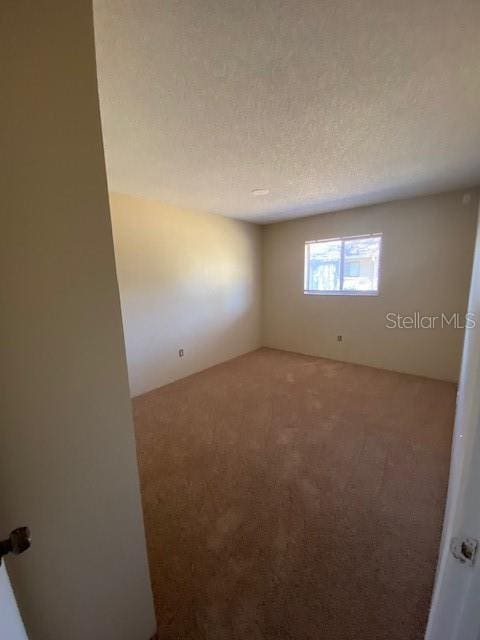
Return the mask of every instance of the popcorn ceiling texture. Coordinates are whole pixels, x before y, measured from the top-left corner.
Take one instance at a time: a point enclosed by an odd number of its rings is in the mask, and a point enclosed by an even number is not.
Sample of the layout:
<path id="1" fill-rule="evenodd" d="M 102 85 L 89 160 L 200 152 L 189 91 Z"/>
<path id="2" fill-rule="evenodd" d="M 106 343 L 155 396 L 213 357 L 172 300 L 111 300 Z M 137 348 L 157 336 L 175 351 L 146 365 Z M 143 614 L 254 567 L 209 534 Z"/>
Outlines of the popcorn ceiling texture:
<path id="1" fill-rule="evenodd" d="M 174 0 L 95 0 L 95 17 L 100 99 L 110 189 L 262 223 L 270 221 L 472 185 L 480 181 L 480 119 L 477 112 L 480 101 L 479 43 L 480 3 L 476 0 L 289 0 L 196 0 L 182 3 Z M 256 198 L 250 193 L 255 188 L 270 188 L 270 195 Z"/>
<path id="2" fill-rule="evenodd" d="M 168 640 L 423 640 L 439 545 L 448 474 L 456 388 L 455 384 L 270 349 L 261 349 L 133 399 L 146 536 L 160 639 Z"/>

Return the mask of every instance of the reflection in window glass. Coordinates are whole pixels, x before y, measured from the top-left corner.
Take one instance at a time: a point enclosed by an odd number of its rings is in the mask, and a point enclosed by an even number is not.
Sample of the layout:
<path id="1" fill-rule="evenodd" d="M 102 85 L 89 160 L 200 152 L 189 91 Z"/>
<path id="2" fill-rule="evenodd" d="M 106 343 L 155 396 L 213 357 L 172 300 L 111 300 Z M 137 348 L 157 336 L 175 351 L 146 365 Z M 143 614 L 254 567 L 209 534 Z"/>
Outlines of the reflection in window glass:
<path id="1" fill-rule="evenodd" d="M 372 236 L 352 237 L 314 242 L 307 242 L 305 246 L 305 291 L 316 293 L 341 293 L 358 294 L 367 293 L 372 294 L 378 292 L 381 240 L 381 234 L 371 235 Z"/>
<path id="2" fill-rule="evenodd" d="M 308 289 L 315 290 L 334 291 L 339 289 L 340 284 L 341 252 L 341 241 L 333 241 L 329 242 L 315 243 L 310 244 L 309 255 L 308 284 Z"/>
<path id="3" fill-rule="evenodd" d="M 378 275 L 381 237 L 377 236 L 376 237 L 362 238 L 348 240 L 344 239 L 344 267 L 345 265 L 342 291 L 378 291 Z M 353 268 L 353 271 L 350 270 L 350 264 Z"/>

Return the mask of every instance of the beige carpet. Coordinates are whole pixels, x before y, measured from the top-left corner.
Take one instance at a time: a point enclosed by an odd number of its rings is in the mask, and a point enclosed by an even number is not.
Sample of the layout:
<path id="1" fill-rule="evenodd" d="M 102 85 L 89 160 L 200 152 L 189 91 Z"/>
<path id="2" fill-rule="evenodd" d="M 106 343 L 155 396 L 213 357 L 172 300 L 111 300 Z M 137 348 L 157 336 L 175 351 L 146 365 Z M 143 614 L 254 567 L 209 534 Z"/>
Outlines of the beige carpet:
<path id="1" fill-rule="evenodd" d="M 160 640 L 420 640 L 424 633 L 433 581 L 446 492 L 456 388 L 454 384 L 263 348 L 134 399 L 134 406 L 144 514 Z"/>

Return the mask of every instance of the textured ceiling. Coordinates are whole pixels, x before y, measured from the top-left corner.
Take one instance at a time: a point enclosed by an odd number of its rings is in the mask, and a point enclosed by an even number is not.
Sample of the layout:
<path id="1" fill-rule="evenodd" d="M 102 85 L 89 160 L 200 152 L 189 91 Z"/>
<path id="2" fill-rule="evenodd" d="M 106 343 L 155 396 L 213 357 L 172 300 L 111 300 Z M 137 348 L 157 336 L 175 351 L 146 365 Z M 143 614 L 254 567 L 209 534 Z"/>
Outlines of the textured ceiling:
<path id="1" fill-rule="evenodd" d="M 101 111 L 110 189 L 262 223 L 331 210 L 480 183 L 480 0 L 94 0 Z M 269 189 L 271 193 L 255 198 L 253 189 Z"/>

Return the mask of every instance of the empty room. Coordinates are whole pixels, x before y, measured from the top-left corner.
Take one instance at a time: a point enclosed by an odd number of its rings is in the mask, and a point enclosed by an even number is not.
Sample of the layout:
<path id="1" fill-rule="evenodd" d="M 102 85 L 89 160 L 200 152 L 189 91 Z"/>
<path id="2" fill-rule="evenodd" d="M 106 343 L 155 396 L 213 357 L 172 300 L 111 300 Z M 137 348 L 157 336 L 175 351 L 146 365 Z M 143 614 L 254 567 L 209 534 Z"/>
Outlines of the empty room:
<path id="1" fill-rule="evenodd" d="M 9 577 L 0 567 L 0 636 L 9 640 L 375 640 L 479 640 L 480 524 L 477 489 L 480 478 L 480 237 L 477 233 L 480 192 L 480 2 L 471 0 L 254 0 L 100 0 L 43 7 L 8 1 L 3 42 L 9 67 L 5 143 L 5 208 L 2 364 L 5 368 L 0 459 L 0 514 L 7 538 L 0 543 Z"/>
<path id="2" fill-rule="evenodd" d="M 161 639 L 421 639 L 425 632 L 442 530 L 454 419 L 478 213 L 479 137 L 478 4 L 458 2 L 453 17 L 446 2 L 361 3 L 139 3 L 97 2 L 95 17 L 100 98 L 115 251 L 134 416 L 150 571 Z"/>

